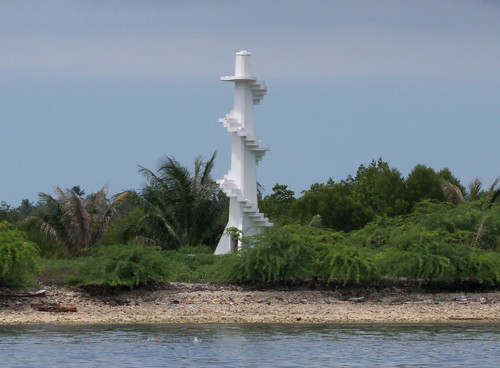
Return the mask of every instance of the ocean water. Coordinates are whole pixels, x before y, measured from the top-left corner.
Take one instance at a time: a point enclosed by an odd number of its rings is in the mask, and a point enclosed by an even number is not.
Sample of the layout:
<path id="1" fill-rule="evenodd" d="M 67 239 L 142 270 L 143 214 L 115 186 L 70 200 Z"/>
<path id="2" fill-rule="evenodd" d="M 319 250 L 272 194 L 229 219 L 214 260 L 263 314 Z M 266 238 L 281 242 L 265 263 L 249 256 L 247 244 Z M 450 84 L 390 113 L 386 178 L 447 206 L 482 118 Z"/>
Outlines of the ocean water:
<path id="1" fill-rule="evenodd" d="M 500 324 L 488 324 L 391 325 L 313 324 L 249 324 L 227 325 L 213 324 L 179 325 L 166 324 L 154 325 L 22 325 L 0 326 L 0 368 L 63 367 L 282 367 L 458 367 L 463 366 L 486 367 L 500 367 Z"/>

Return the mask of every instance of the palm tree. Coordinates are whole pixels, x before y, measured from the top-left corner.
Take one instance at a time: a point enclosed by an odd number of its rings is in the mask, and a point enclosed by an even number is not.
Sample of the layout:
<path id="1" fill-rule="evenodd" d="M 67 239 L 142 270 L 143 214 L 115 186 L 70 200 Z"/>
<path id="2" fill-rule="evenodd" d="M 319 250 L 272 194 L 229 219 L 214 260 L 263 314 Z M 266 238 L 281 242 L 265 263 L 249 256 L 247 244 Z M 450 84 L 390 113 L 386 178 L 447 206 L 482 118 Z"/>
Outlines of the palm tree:
<path id="1" fill-rule="evenodd" d="M 500 203 L 500 177 L 498 177 L 491 185 L 487 191 L 482 191 L 482 183 L 479 178 L 475 178 L 469 185 L 469 189 L 467 197 L 469 201 L 480 201 L 481 204 L 480 209 L 482 215 L 478 224 L 477 225 L 476 235 L 472 245 L 475 245 L 491 231 L 490 226 L 488 224 L 494 215 L 492 211 L 490 211 L 494 205 Z"/>
<path id="2" fill-rule="evenodd" d="M 57 186 L 55 188 L 56 198 L 44 193 L 39 193 L 40 200 L 44 206 L 44 213 L 39 216 L 29 216 L 21 223 L 28 229 L 35 229 L 47 236 L 60 245 L 65 255 L 70 256 L 80 255 L 84 253 L 90 248 L 99 245 L 102 240 L 106 228 L 118 210 L 131 196 L 131 192 L 124 192 L 117 196 L 110 202 L 107 198 L 107 185 L 96 193 L 91 194 L 84 198 L 81 191 L 76 191 L 72 189 L 63 190 Z"/>
<path id="3" fill-rule="evenodd" d="M 480 179 L 476 177 L 476 178 L 471 181 L 468 187 L 468 190 L 467 197 L 470 201 L 474 201 L 479 199 L 482 193 L 482 183 Z"/>
<path id="4" fill-rule="evenodd" d="M 210 159 L 205 163 L 201 157 L 196 158 L 193 172 L 171 157 L 166 157 L 160 164 L 156 173 L 141 166 L 139 172 L 145 176 L 147 183 L 137 195 L 137 199 L 145 214 L 137 223 L 129 226 L 126 231 L 129 238 L 132 236 L 146 244 L 154 244 L 167 248 L 173 249 L 189 245 L 194 246 L 203 244 L 210 245 L 216 244 L 217 239 L 222 233 L 225 223 L 221 221 L 221 215 L 228 201 L 215 182 L 211 178 L 211 172 L 214 166 L 216 154 L 215 152 Z"/>

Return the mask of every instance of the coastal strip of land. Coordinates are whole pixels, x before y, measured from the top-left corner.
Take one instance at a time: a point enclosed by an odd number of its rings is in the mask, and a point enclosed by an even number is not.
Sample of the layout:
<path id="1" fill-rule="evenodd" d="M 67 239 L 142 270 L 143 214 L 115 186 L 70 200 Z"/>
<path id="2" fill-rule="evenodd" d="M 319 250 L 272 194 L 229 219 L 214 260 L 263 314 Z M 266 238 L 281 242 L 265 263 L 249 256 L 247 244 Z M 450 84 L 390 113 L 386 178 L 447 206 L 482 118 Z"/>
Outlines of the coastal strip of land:
<path id="1" fill-rule="evenodd" d="M 37 292 L 0 294 L 0 324 L 123 324 L 146 323 L 425 323 L 470 322 L 500 322 L 500 292 L 452 293 L 410 293 L 395 289 L 379 292 L 347 294 L 343 292 L 332 290 L 286 289 L 259 290 L 228 285 L 172 283 L 163 288 L 155 290 L 136 290 L 101 296 L 90 295 L 86 293 L 58 287 L 47 287 Z"/>

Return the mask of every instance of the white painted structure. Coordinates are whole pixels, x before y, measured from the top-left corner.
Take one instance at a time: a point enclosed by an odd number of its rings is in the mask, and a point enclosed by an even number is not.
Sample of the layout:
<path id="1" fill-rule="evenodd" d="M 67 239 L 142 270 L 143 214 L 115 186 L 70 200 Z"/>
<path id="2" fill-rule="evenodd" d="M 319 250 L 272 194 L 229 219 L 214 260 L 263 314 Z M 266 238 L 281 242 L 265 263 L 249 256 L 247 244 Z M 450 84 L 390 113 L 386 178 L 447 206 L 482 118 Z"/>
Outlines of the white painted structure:
<path id="1" fill-rule="evenodd" d="M 241 245 L 239 241 L 232 240 L 226 230 L 236 228 L 246 236 L 256 235 L 265 226 L 273 226 L 258 210 L 257 195 L 256 165 L 270 148 L 261 145 L 255 136 L 253 118 L 253 105 L 258 104 L 263 98 L 267 91 L 265 83 L 257 80 L 252 74 L 251 59 L 251 52 L 241 51 L 236 54 L 235 76 L 220 77 L 222 81 L 234 82 L 235 86 L 234 99 L 234 109 L 226 117 L 218 120 L 232 135 L 231 169 L 218 183 L 230 199 L 229 218 L 225 231 L 220 240 L 214 254 L 224 254 L 230 252 Z"/>

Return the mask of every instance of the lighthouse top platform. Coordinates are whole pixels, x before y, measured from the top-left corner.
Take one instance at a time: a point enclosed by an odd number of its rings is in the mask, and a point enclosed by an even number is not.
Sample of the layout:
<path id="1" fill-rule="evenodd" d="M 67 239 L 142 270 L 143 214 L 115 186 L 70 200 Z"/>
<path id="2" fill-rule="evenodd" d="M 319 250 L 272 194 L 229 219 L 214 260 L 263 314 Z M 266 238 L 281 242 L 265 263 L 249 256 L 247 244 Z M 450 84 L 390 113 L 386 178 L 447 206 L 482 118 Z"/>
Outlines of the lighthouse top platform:
<path id="1" fill-rule="evenodd" d="M 236 53 L 235 76 L 222 76 L 221 79 L 223 81 L 256 81 L 257 79 L 252 73 L 251 57 L 251 53 L 247 51 L 243 50 Z"/>

